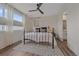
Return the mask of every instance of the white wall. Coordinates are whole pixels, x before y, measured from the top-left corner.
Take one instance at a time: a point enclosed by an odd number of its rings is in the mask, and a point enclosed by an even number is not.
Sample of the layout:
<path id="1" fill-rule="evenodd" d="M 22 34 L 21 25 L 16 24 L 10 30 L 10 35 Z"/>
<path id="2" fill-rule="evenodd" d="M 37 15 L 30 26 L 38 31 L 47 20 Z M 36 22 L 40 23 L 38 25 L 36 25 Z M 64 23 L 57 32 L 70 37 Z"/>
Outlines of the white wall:
<path id="1" fill-rule="evenodd" d="M 33 31 L 34 21 L 34 19 L 27 16 L 25 20 L 25 29 L 28 33 L 29 32 Z"/>
<path id="2" fill-rule="evenodd" d="M 46 17 L 42 17 L 38 19 L 36 19 L 36 23 L 37 22 L 39 27 L 44 27 L 42 26 L 48 27 L 49 26 L 53 28 L 54 27 L 57 33 L 57 22 L 58 24 L 56 16 L 48 16 Z"/>
<path id="3" fill-rule="evenodd" d="M 20 40 L 23 40 L 23 31 L 21 30 L 16 30 L 12 32 L 2 31 L 0 31 L 0 49 L 1 49 L 16 42 Z"/>
<path id="4" fill-rule="evenodd" d="M 6 31 L 0 31 L 0 49 L 5 47 L 6 46 L 4 42 L 5 42 L 5 36 L 4 38 L 5 32 Z"/>
<path id="5" fill-rule="evenodd" d="M 63 11 L 64 12 L 67 12 L 67 39 L 68 47 L 77 55 L 79 55 L 79 32 L 78 34 L 79 26 L 79 4 L 64 4 L 62 9 L 61 10 L 60 15 L 58 16 L 62 16 Z M 62 30 L 62 23 L 60 19 L 63 19 L 60 17 L 57 19 L 59 19 L 58 22 L 58 33 L 61 38 L 63 36 L 62 33 L 63 35 Z"/>
<path id="6" fill-rule="evenodd" d="M 63 24 L 62 19 L 62 15 L 58 15 L 60 16 L 57 16 L 57 21 L 58 21 L 57 25 L 57 29 L 58 33 L 57 33 L 61 41 L 63 41 Z"/>
<path id="7" fill-rule="evenodd" d="M 79 32 L 78 34 L 79 28 L 79 4 L 70 4 L 69 7 L 68 6 L 70 13 L 69 11 L 68 19 L 67 24 L 68 22 L 68 27 L 67 25 L 68 31 L 67 29 L 68 33 L 68 38 L 67 36 L 68 41 L 68 45 L 70 49 L 74 52 L 75 52 L 76 55 L 79 55 Z"/>

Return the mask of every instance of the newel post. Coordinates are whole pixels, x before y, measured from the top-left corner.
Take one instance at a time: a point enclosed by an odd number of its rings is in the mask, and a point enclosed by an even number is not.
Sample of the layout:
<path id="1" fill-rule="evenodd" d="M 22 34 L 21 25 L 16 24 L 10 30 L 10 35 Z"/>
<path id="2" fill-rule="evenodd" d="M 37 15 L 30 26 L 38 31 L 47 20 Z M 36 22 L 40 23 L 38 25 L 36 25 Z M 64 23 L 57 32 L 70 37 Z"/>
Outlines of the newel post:
<path id="1" fill-rule="evenodd" d="M 54 28 L 52 28 L 52 47 L 54 50 L 54 36 L 55 38 L 54 34 L 55 36 L 54 29 Z"/>

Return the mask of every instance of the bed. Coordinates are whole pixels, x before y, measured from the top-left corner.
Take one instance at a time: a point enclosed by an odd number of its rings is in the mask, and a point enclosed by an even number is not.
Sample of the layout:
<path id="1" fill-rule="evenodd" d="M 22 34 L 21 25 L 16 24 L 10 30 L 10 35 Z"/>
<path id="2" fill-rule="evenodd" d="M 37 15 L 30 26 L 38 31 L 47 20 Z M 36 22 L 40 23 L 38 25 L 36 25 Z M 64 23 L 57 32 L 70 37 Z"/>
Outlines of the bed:
<path id="1" fill-rule="evenodd" d="M 41 31 L 39 32 L 39 30 L 36 31 L 36 32 L 24 32 L 24 44 L 25 44 L 25 40 L 31 40 L 37 43 L 41 43 L 42 42 L 42 43 L 48 43 L 54 47 L 54 37 L 53 37 L 53 33 L 52 32 L 46 32 L 45 27 L 43 31 Z M 45 30 L 45 31 L 44 30 Z"/>

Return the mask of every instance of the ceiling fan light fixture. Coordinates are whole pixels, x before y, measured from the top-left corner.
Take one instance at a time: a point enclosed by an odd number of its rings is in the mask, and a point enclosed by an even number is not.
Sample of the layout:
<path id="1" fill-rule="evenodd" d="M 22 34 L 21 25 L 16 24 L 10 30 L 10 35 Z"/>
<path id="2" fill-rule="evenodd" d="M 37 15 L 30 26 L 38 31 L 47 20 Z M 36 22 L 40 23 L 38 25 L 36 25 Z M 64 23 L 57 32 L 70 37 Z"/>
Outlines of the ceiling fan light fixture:
<path id="1" fill-rule="evenodd" d="M 43 3 L 37 3 L 37 9 L 35 10 L 29 10 L 29 12 L 39 11 L 41 14 L 45 14 L 44 13 L 40 8 Z"/>

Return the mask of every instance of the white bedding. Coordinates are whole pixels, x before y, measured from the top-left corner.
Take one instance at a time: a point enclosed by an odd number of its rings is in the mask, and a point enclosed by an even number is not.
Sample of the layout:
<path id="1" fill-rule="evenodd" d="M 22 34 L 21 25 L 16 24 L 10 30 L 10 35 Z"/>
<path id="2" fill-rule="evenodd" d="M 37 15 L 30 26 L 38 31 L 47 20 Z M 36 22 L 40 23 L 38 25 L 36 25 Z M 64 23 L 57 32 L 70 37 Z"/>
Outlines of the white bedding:
<path id="1" fill-rule="evenodd" d="M 52 43 L 52 34 L 47 32 L 28 32 L 30 33 L 25 33 L 25 39 L 30 39 L 36 42 L 47 42 Z"/>

